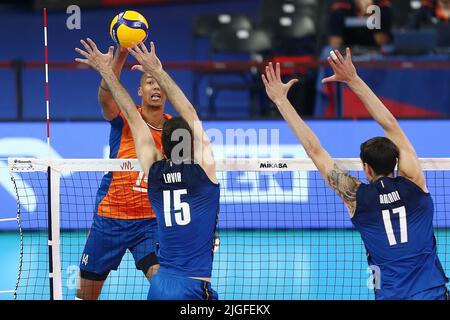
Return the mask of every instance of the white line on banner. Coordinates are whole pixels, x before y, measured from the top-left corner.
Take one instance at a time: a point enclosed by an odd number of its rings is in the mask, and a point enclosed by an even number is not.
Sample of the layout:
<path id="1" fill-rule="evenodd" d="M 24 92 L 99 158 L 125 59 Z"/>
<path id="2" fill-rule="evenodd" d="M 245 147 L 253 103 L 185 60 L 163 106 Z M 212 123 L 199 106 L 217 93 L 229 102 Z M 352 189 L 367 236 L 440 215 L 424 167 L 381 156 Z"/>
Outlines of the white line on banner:
<path id="1" fill-rule="evenodd" d="M 17 217 L 15 218 L 6 218 L 0 219 L 0 222 L 16 221 L 17 221 Z"/>

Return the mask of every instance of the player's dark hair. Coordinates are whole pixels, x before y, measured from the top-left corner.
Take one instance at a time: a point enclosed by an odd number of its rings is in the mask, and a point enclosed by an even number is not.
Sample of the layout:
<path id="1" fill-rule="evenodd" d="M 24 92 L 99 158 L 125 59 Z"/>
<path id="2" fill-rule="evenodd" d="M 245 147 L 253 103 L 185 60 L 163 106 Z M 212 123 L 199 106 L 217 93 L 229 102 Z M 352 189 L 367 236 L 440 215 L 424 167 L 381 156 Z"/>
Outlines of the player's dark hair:
<path id="1" fill-rule="evenodd" d="M 176 155 L 181 158 L 178 160 L 183 160 L 192 159 L 192 154 L 193 138 L 191 129 L 188 124 L 183 118 L 179 117 L 175 117 L 166 121 L 163 126 L 162 135 L 161 139 L 162 143 L 163 151 L 167 159 L 172 159 L 172 151 L 178 144 L 183 143 L 186 145 L 187 142 L 183 139 L 190 139 L 190 148 L 181 148 L 181 154 Z M 175 136 L 174 134 L 178 129 L 182 129 Z"/>
<path id="2" fill-rule="evenodd" d="M 377 175 L 388 175 L 394 172 L 395 167 L 399 156 L 399 150 L 397 146 L 389 139 L 385 137 L 375 137 L 361 144 L 360 151 L 360 157 L 363 163 L 366 163 L 371 166 L 374 171 Z"/>

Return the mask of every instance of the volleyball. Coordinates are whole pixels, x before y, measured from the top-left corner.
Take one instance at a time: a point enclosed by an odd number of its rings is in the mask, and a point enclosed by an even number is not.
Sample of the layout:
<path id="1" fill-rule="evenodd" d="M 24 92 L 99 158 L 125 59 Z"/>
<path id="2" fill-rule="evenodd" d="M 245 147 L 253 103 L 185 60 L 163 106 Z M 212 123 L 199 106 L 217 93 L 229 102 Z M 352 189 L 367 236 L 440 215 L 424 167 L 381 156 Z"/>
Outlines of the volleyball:
<path id="1" fill-rule="evenodd" d="M 112 21 L 110 27 L 110 34 L 114 42 L 124 48 L 131 48 L 133 45 L 133 43 L 138 44 L 146 40 L 148 33 L 148 23 L 144 16 L 138 12 L 129 10 L 117 14 Z"/>

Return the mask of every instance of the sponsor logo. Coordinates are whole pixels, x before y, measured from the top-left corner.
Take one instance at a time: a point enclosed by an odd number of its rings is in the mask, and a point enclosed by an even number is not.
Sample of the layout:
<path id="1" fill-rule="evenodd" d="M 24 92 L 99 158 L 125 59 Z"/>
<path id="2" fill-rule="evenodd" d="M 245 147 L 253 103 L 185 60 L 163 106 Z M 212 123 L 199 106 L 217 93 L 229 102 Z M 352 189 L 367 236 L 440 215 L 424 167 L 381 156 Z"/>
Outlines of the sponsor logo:
<path id="1" fill-rule="evenodd" d="M 287 163 L 277 163 L 265 162 L 267 163 L 262 163 L 260 164 L 260 168 L 270 169 L 274 169 L 278 168 L 281 169 L 286 169 L 288 168 Z"/>
<path id="2" fill-rule="evenodd" d="M 125 161 L 127 162 L 123 162 L 120 167 L 121 167 L 122 170 L 130 170 L 130 171 L 134 170 L 134 166 L 132 165 L 131 161 Z"/>

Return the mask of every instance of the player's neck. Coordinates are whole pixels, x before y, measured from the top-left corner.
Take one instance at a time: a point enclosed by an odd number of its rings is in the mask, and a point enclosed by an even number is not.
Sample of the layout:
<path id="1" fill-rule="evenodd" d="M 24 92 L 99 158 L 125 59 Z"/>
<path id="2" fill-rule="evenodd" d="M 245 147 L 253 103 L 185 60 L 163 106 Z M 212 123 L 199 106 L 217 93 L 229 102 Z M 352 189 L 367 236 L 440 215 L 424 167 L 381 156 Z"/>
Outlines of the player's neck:
<path id="1" fill-rule="evenodd" d="M 165 121 L 164 114 L 164 106 L 158 107 L 142 106 L 142 107 L 142 116 L 145 122 L 150 125 L 157 128 L 162 128 L 163 125 Z"/>
<path id="2" fill-rule="evenodd" d="M 392 174 L 388 174 L 390 175 L 378 175 L 374 177 L 371 179 L 371 183 L 376 183 L 378 180 L 386 177 L 392 178 L 395 176 Z"/>

